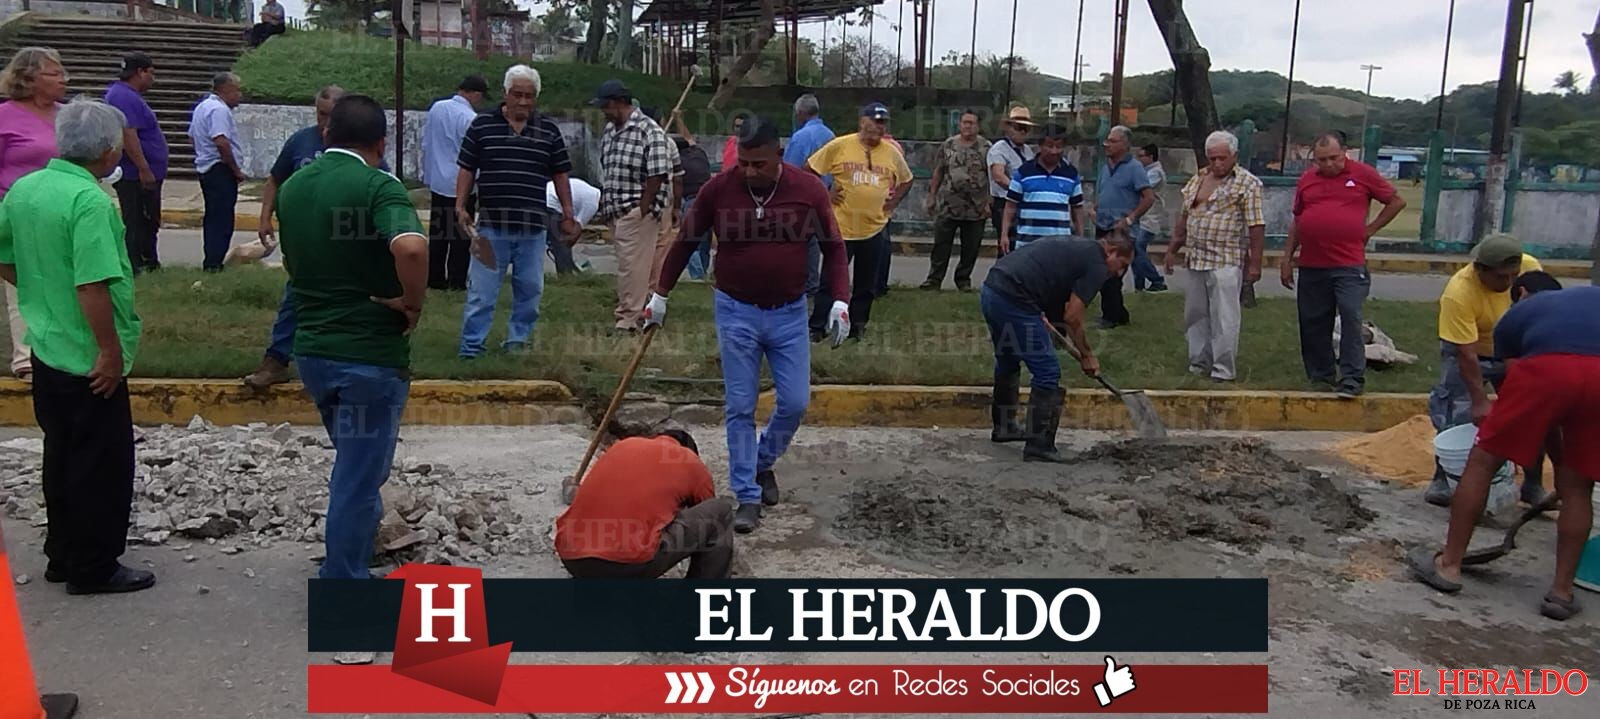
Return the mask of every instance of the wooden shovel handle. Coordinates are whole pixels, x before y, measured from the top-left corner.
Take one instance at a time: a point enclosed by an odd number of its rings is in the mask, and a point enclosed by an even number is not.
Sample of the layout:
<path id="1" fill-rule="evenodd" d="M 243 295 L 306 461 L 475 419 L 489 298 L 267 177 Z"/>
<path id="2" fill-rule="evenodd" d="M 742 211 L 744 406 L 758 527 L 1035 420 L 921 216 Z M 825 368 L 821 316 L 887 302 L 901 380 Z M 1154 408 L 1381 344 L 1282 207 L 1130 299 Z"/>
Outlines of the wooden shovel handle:
<path id="1" fill-rule="evenodd" d="M 589 465 L 595 454 L 601 439 L 627 391 L 633 377 L 640 365 L 653 337 L 661 325 L 655 324 L 646 328 L 641 337 L 639 345 L 623 374 L 607 408 L 595 430 L 578 470 L 571 480 L 570 485 L 574 487 L 580 484 Z"/>

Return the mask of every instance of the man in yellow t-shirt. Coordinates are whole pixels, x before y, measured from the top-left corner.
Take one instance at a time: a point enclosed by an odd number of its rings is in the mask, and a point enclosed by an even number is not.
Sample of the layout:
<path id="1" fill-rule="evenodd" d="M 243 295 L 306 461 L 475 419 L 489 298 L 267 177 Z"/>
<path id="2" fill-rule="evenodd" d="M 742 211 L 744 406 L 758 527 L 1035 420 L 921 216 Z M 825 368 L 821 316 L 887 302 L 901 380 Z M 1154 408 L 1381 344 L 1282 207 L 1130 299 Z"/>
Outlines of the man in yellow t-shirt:
<path id="1" fill-rule="evenodd" d="M 1473 250 L 1472 263 L 1452 275 L 1440 298 L 1439 330 L 1441 375 L 1429 398 L 1429 412 L 1436 430 L 1440 431 L 1469 422 L 1477 423 L 1487 416 L 1490 405 L 1486 382 L 1497 388 L 1505 376 L 1505 364 L 1495 356 L 1493 334 L 1495 326 L 1512 305 L 1511 287 L 1521 274 L 1543 269 L 1537 259 L 1524 253 L 1521 242 L 1511 234 L 1497 233 L 1484 238 Z M 1425 501 L 1440 506 L 1450 505 L 1451 489 L 1442 467 L 1438 467 L 1425 495 Z M 1542 496 L 1541 475 L 1543 457 L 1536 467 L 1525 468 L 1523 499 L 1535 504 Z"/>
<path id="2" fill-rule="evenodd" d="M 874 102 L 862 108 L 858 132 L 838 137 L 826 144 L 810 157 L 806 167 L 819 176 L 832 178 L 831 197 L 836 218 L 845 243 L 848 260 L 854 265 L 849 313 L 852 321 L 849 338 L 863 340 L 870 315 L 879 264 L 886 260 L 883 238 L 891 216 L 911 187 L 912 173 L 902 153 L 884 140 L 889 111 L 883 104 Z M 810 326 L 815 329 L 825 324 L 829 307 L 817 302 L 818 313 L 814 312 Z"/>

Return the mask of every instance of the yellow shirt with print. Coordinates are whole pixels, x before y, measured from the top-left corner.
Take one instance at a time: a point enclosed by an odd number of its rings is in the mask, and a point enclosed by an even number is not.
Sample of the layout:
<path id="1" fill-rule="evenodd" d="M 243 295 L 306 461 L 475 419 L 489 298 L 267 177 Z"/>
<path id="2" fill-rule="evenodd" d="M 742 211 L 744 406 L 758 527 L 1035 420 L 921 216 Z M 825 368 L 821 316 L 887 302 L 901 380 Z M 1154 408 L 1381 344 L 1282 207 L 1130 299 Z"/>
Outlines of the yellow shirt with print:
<path id="1" fill-rule="evenodd" d="M 1493 330 L 1498 321 L 1510 308 L 1512 302 L 1510 292 L 1491 292 L 1478 280 L 1473 264 L 1468 264 L 1452 276 L 1440 297 L 1439 336 L 1442 340 L 1459 345 L 1474 345 L 1479 357 L 1494 358 Z M 1534 256 L 1523 254 L 1519 274 L 1542 270 L 1542 266 Z"/>
<path id="2" fill-rule="evenodd" d="M 814 153 L 807 162 L 810 168 L 821 175 L 831 177 L 840 197 L 834 202 L 834 212 L 844 240 L 863 240 L 873 237 L 887 225 L 890 218 L 884 210 L 885 203 L 894 187 L 912 181 L 912 173 L 902 153 L 887 142 L 880 142 L 869 151 L 856 134 L 849 134 L 834 139 Z"/>

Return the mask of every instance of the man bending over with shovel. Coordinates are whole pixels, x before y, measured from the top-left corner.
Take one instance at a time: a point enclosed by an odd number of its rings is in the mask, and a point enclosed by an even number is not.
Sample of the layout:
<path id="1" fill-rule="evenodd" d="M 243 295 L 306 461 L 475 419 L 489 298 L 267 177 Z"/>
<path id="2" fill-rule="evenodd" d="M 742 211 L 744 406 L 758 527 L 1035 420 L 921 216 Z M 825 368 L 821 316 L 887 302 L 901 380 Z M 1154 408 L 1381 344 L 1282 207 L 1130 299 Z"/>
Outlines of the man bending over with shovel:
<path id="1" fill-rule="evenodd" d="M 749 533 L 759 525 L 763 505 L 777 505 L 780 496 L 773 468 L 798 430 L 809 401 L 810 349 L 806 289 L 809 272 L 808 246 L 813 235 L 820 241 L 823 275 L 834 296 L 827 327 L 834 348 L 844 341 L 850 328 L 846 254 L 826 188 L 817 176 L 783 162 L 776 125 L 764 118 L 750 117 L 738 134 L 737 167 L 713 177 L 702 187 L 664 261 L 658 287 L 642 313 L 644 327 L 663 323 L 670 293 L 708 227 L 718 238 L 714 315 L 725 386 L 725 424 L 730 465 L 729 484 L 739 503 L 733 526 L 738 533 Z M 775 409 L 758 440 L 754 418 L 763 356 L 770 367 L 775 385 Z"/>
<path id="2" fill-rule="evenodd" d="M 1099 363 L 1087 341 L 1084 323 L 1085 311 L 1109 277 L 1124 273 L 1134 253 L 1133 242 L 1120 230 L 1097 241 L 1073 237 L 1038 239 L 1000 258 L 989 272 L 979 297 L 994 348 L 995 362 L 992 413 L 994 442 L 1027 441 L 1022 455 L 1025 461 L 1062 462 L 1055 441 L 1062 409 L 1061 370 L 1046 321 L 1059 327 L 1080 352 L 1079 360 L 1086 375 L 1098 376 Z M 1031 391 L 1025 428 L 1016 425 L 1015 414 L 1019 402 L 1021 366 L 1026 364 L 1031 374 Z"/>
<path id="3" fill-rule="evenodd" d="M 1524 466 L 1533 463 L 1554 429 L 1566 440 L 1549 448 L 1556 465 L 1555 483 L 1561 506 L 1557 524 L 1556 571 L 1554 581 L 1541 603 L 1541 615 L 1562 621 L 1580 612 L 1573 593 L 1577 567 L 1593 523 L 1592 490 L 1600 472 L 1600 374 L 1600 287 L 1587 286 L 1540 292 L 1517 302 L 1501 319 L 1493 332 L 1497 353 L 1508 362 L 1507 378 L 1480 429 L 1453 498 L 1445 547 L 1439 553 L 1424 547 L 1409 554 L 1409 565 L 1417 579 L 1444 593 L 1460 592 L 1461 565 L 1474 562 L 1466 551 L 1475 523 L 1485 510 L 1492 475 L 1508 459 Z"/>

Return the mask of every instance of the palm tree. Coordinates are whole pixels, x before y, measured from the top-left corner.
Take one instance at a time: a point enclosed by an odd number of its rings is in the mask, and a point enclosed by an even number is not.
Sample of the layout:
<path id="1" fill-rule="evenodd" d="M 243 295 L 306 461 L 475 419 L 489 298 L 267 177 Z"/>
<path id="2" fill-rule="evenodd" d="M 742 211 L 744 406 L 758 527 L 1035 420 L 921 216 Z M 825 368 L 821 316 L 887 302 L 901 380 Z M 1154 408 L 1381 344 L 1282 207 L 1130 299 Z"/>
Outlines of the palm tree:
<path id="1" fill-rule="evenodd" d="M 1583 86 L 1583 78 L 1581 74 L 1572 70 L 1567 70 L 1558 75 L 1555 79 L 1553 84 L 1555 89 L 1560 90 L 1569 95 L 1577 94 Z"/>

